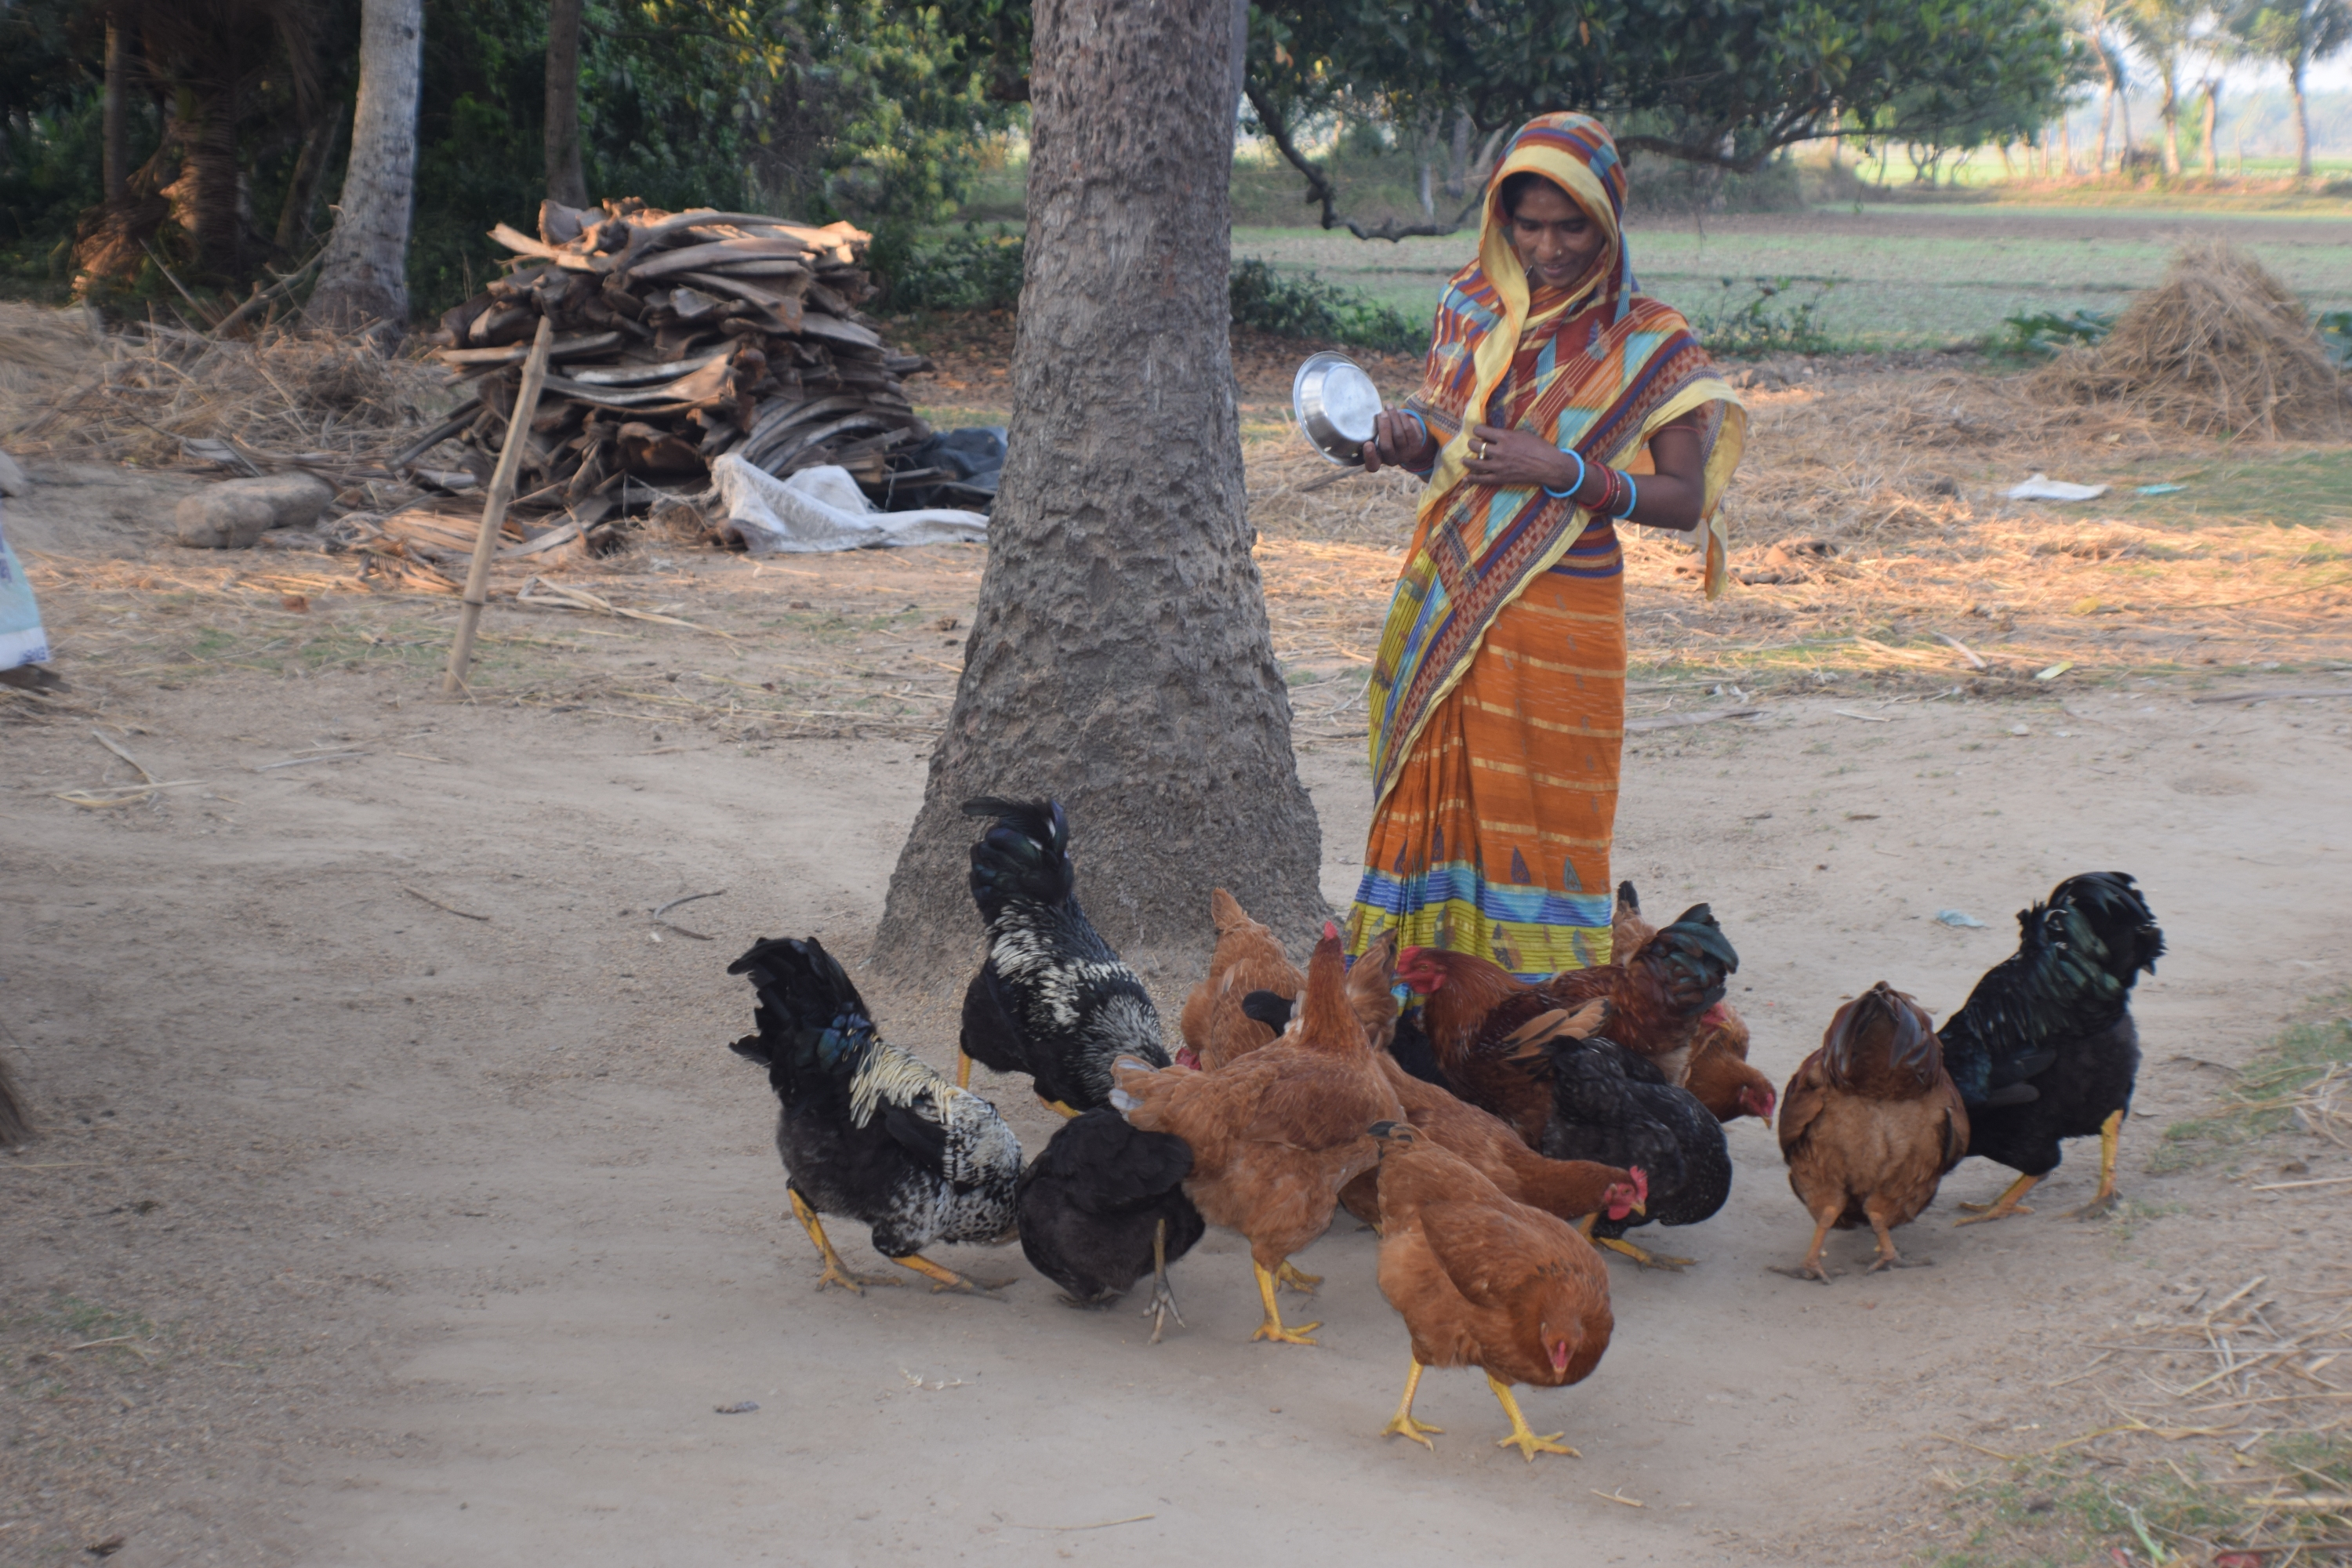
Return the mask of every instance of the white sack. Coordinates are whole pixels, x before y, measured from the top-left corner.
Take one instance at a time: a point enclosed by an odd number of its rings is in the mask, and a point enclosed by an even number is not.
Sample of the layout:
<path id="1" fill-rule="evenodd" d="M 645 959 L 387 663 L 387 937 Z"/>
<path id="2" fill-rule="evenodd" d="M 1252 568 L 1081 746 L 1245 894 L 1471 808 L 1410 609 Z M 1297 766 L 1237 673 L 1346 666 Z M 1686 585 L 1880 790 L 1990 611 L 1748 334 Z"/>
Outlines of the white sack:
<path id="1" fill-rule="evenodd" d="M 715 460 L 711 471 L 729 521 L 752 554 L 825 552 L 879 546 L 908 546 L 962 542 L 985 542 L 988 520 L 983 514 L 952 508 L 887 512 L 875 509 L 845 468 L 831 465 L 811 467 L 781 480 L 730 453 Z"/>
<path id="2" fill-rule="evenodd" d="M 2090 485 L 2050 479 L 2045 474 L 2035 473 L 2025 481 L 2003 492 L 2007 499 L 2076 501 L 2098 499 L 2110 488 L 2105 484 Z"/>

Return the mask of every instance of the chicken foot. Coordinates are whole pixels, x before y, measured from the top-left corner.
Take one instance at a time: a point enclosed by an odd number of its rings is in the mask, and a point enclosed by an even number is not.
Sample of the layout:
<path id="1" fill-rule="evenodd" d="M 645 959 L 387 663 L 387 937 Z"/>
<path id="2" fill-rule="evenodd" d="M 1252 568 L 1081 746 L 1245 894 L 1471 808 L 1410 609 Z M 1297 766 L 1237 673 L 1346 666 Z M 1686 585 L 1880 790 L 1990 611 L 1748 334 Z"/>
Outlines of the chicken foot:
<path id="1" fill-rule="evenodd" d="M 825 1265 L 817 1281 L 820 1290 L 828 1284 L 840 1286 L 854 1294 L 861 1294 L 867 1285 L 894 1287 L 904 1283 L 899 1278 L 885 1276 L 860 1276 L 848 1269 L 830 1242 L 817 1214 L 797 1189 L 787 1186 L 793 1215 L 801 1223 L 813 1244 L 819 1249 Z"/>
<path id="2" fill-rule="evenodd" d="M 1315 1345 L 1318 1342 L 1311 1337 L 1312 1331 L 1321 1326 L 1318 1321 L 1292 1328 L 1284 1326 L 1276 1297 L 1276 1276 L 1253 1259 L 1253 1268 L 1261 1298 L 1265 1320 L 1252 1336 L 1253 1342 L 1262 1340 L 1292 1344 Z"/>
<path id="3" fill-rule="evenodd" d="M 1313 1295 L 1323 1281 L 1323 1276 L 1307 1274 L 1299 1269 L 1286 1258 L 1275 1271 L 1275 1278 L 1278 1286 L 1289 1289 L 1303 1295 Z"/>
<path id="4" fill-rule="evenodd" d="M 1426 1369 L 1416 1358 L 1412 1361 L 1401 1403 L 1394 1415 L 1379 1436 L 1402 1435 L 1433 1451 L 1433 1446 L 1426 1434 L 1443 1435 L 1444 1429 L 1416 1421 L 1412 1415 L 1412 1408 L 1422 1375 Z"/>
<path id="5" fill-rule="evenodd" d="M 1488 1385 L 1512 1424 L 1513 1431 L 1495 1443 L 1497 1447 L 1517 1445 L 1528 1462 L 1533 1464 L 1536 1453 L 1544 1452 L 1580 1458 L 1579 1451 L 1559 1441 L 1565 1433 L 1538 1436 L 1528 1426 L 1509 1385 L 1498 1380 L 1489 1373 Z"/>
<path id="6" fill-rule="evenodd" d="M 1678 1272 L 1695 1263 L 1695 1259 L 1649 1252 L 1637 1245 L 1620 1237 L 1593 1237 L 1597 1246 L 1616 1251 L 1632 1258 L 1642 1267 Z"/>
<path id="7" fill-rule="evenodd" d="M 1958 1206 L 1968 1214 L 1955 1222 L 1956 1226 L 1998 1220 L 2015 1215 L 2030 1215 L 2035 1211 L 2019 1201 L 2043 1178 L 2036 1175 L 2021 1174 L 1991 1205 L 1985 1205 L 1962 1202 Z"/>
<path id="8" fill-rule="evenodd" d="M 2111 1113 L 2102 1124 L 2100 1131 L 2101 1152 L 2099 1183 L 2096 1193 L 2088 1203 L 2068 1213 L 2067 1217 L 2084 1220 L 2105 1216 L 2115 1209 L 2118 1202 L 2115 1173 L 2119 1150 L 2119 1133 L 2125 1112 L 2119 1110 Z"/>
<path id="9" fill-rule="evenodd" d="M 1041 1094 L 1037 1096 L 1040 1105 L 1067 1120 L 1074 1120 L 1083 1113 L 1062 1101 L 1048 1100 Z"/>
<path id="10" fill-rule="evenodd" d="M 1842 1210 L 1829 1210 L 1819 1216 L 1810 1248 L 1802 1262 L 1798 1267 L 1768 1266 L 1771 1271 L 1793 1279 L 1816 1280 L 1826 1285 L 1833 1279 L 1823 1264 L 1823 1253 L 1828 1236 Z"/>
<path id="11" fill-rule="evenodd" d="M 1871 1211 L 1865 1205 L 1865 1213 L 1876 1237 L 1877 1246 L 1876 1257 L 1865 1272 L 1874 1273 L 1891 1268 L 1903 1268 L 1932 1267 L 1934 1260 L 1927 1258 L 1906 1259 L 1899 1254 L 1893 1240 L 1888 1224 L 1881 1215 Z"/>
<path id="12" fill-rule="evenodd" d="M 974 1280 L 914 1253 L 892 1259 L 894 1263 L 932 1280 L 934 1294 L 950 1290 L 998 1300 L 997 1292 L 1012 1281 L 1006 1280 Z M 894 1279 L 887 1282 L 895 1284 L 900 1282 Z"/>
<path id="13" fill-rule="evenodd" d="M 956 1088 L 968 1090 L 974 1059 L 964 1053 L 960 1046 L 957 1055 Z"/>
<path id="14" fill-rule="evenodd" d="M 1166 1248 L 1167 1221 L 1163 1218 L 1156 1223 L 1153 1246 L 1154 1260 L 1154 1287 L 1150 1299 L 1140 1315 L 1153 1319 L 1154 1328 L 1150 1342 L 1155 1344 L 1160 1342 L 1167 1319 L 1172 1318 L 1180 1328 L 1186 1326 L 1171 1292 L 1166 1272 Z"/>

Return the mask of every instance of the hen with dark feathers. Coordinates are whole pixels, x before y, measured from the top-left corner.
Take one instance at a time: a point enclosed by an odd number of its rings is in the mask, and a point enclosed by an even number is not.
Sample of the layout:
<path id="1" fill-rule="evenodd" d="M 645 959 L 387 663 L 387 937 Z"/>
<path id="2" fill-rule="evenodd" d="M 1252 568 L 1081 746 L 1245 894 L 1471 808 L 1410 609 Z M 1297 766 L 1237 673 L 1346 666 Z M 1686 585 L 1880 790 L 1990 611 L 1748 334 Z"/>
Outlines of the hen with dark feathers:
<path id="1" fill-rule="evenodd" d="M 1022 1248 L 1033 1266 L 1061 1287 L 1072 1305 L 1100 1308 L 1115 1302 L 1148 1273 L 1156 1284 L 1144 1315 L 1154 1319 L 1153 1342 L 1159 1342 L 1167 1317 L 1183 1326 L 1165 1276 L 1167 1265 L 1186 1254 L 1202 1237 L 1206 1222 L 1181 1188 L 1194 1162 L 1182 1138 L 1136 1129 L 1114 1110 L 1105 1106 L 1067 1121 L 1020 1175 L 1016 1203 Z"/>
<path id="2" fill-rule="evenodd" d="M 2054 888 L 2048 900 L 2020 912 L 2020 950 L 1982 976 L 1965 1005 L 1939 1031 L 1946 1063 L 1969 1115 L 1969 1152 L 2018 1170 L 2020 1177 L 1990 1205 L 1962 1205 L 1974 1212 L 1965 1225 L 2032 1212 L 2018 1201 L 2061 1163 L 2064 1139 L 2097 1135 L 2102 1141 L 2098 1192 L 2074 1217 L 2093 1217 L 2113 1209 L 2119 1131 L 2131 1101 L 2140 1054 L 2128 1001 L 2139 973 L 2153 973 L 2165 942 L 2155 917 L 2128 874 L 2104 872 L 2072 876 Z"/>
<path id="3" fill-rule="evenodd" d="M 944 1289 L 980 1293 L 993 1289 L 919 1256 L 934 1241 L 999 1244 L 1013 1239 L 1015 1186 L 1023 1157 L 1018 1141 L 992 1106 L 881 1040 L 866 1005 L 839 963 L 814 938 L 762 940 L 730 966 L 729 973 L 748 975 L 758 994 L 757 1033 L 732 1043 L 733 1051 L 765 1068 L 782 1105 L 776 1142 L 786 1170 L 791 1206 L 825 1261 L 819 1284 L 837 1284 L 857 1293 L 867 1284 L 900 1285 L 898 1277 L 860 1278 L 847 1270 L 824 1232 L 820 1215 L 844 1215 L 868 1224 L 875 1250 Z"/>
<path id="4" fill-rule="evenodd" d="M 1112 1088 L 1111 1063 L 1121 1055 L 1134 1056 L 1157 1068 L 1170 1065 L 1156 1009 L 1141 982 L 1088 921 L 1076 897 L 1067 817 L 1058 802 L 980 798 L 963 804 L 965 815 L 994 820 L 971 852 L 970 888 L 987 926 L 986 960 L 969 985 L 962 1007 L 958 1082 L 968 1085 L 971 1061 L 978 1060 L 999 1073 L 1028 1075 L 1041 1100 L 1069 1117 L 1107 1103 Z"/>
<path id="5" fill-rule="evenodd" d="M 1623 1253 L 1646 1267 L 1681 1268 L 1692 1260 L 1652 1254 L 1622 1238 L 1627 1229 L 1652 1222 L 1676 1226 L 1700 1223 L 1718 1213 L 1728 1194 L 1733 1171 L 1722 1126 L 1691 1093 L 1668 1083 L 1656 1064 L 1603 1037 L 1578 1039 L 1563 1032 L 1523 1048 L 1521 1066 L 1549 1087 L 1554 1106 L 1538 1147 L 1551 1160 L 1589 1161 L 1625 1169 L 1641 1168 L 1647 1175 L 1647 1211 L 1643 1215 L 1597 1219 L 1591 1232 L 1598 1244 Z"/>

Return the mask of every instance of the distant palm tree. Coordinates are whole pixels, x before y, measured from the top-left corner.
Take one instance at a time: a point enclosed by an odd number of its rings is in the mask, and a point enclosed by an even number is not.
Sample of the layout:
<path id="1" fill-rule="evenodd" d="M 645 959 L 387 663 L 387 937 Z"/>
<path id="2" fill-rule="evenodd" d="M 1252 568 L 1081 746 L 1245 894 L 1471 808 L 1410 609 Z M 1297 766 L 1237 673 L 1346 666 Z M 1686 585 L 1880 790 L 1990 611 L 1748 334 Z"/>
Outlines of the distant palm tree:
<path id="1" fill-rule="evenodd" d="M 2249 53 L 2286 66 L 2295 106 L 2298 177 L 2308 179 L 2312 174 L 2311 144 L 2305 81 L 2310 66 L 2352 46 L 2352 5 L 2346 0 L 2243 0 L 2229 18 L 2231 31 L 2242 41 Z"/>
<path id="2" fill-rule="evenodd" d="M 2134 44 L 2157 69 L 2161 91 L 2158 111 L 2164 129 L 2161 153 L 2165 175 L 2177 179 L 2182 172 L 2179 148 L 2179 79 L 2184 58 L 2200 45 L 2199 28 L 2209 14 L 2205 0 L 2124 0 L 2117 9 L 2117 19 Z"/>

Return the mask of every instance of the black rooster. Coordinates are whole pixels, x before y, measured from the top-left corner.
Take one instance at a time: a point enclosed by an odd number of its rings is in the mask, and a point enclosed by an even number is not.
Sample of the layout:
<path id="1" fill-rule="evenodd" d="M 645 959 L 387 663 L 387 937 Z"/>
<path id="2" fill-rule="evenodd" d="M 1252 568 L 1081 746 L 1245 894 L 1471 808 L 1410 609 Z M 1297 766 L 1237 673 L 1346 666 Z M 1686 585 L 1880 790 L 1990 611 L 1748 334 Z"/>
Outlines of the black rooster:
<path id="1" fill-rule="evenodd" d="M 1191 1148 L 1179 1136 L 1134 1129 L 1117 1110 L 1103 1106 L 1067 1121 L 1021 1174 L 1016 1203 L 1022 1248 L 1033 1266 L 1061 1287 L 1074 1306 L 1106 1307 L 1119 1299 L 1147 1272 L 1154 1277 L 1155 1289 L 1144 1313 L 1154 1320 L 1153 1343 L 1158 1342 L 1168 1316 L 1183 1325 L 1168 1285 L 1166 1268 L 1201 1240 L 1206 1222 L 1181 1188 L 1193 1163 Z"/>
<path id="2" fill-rule="evenodd" d="M 1090 924 L 1076 900 L 1066 816 L 1057 802 L 982 798 L 964 803 L 965 815 L 995 820 L 971 850 L 971 891 L 987 924 L 987 957 L 969 985 L 962 1007 L 958 1083 L 967 1085 L 973 1059 L 1001 1073 L 1026 1074 L 1042 1101 L 1069 1117 L 1108 1103 L 1113 1085 L 1110 1066 L 1121 1055 L 1132 1055 L 1159 1068 L 1171 1066 L 1155 1006 L 1140 981 Z"/>
<path id="3" fill-rule="evenodd" d="M 1691 1092 L 1670 1084 L 1654 1062 L 1601 1036 L 1580 1039 L 1561 1033 L 1523 1047 L 1519 1059 L 1529 1071 L 1550 1083 L 1554 1105 L 1540 1139 L 1539 1152 L 1555 1160 L 1587 1160 L 1646 1173 L 1646 1213 L 1620 1219 L 1599 1217 L 1591 1233 L 1598 1244 L 1623 1253 L 1645 1266 L 1681 1268 L 1692 1260 L 1653 1254 L 1622 1238 L 1627 1230 L 1644 1223 L 1682 1226 L 1702 1223 L 1719 1211 L 1729 1194 L 1732 1168 L 1722 1125 Z"/>
<path id="4" fill-rule="evenodd" d="M 729 973 L 748 973 L 758 994 L 757 1033 L 732 1043 L 734 1052 L 765 1068 L 782 1104 L 777 1137 L 793 1210 L 825 1260 L 820 1280 L 860 1292 L 862 1286 L 902 1284 L 898 1277 L 861 1278 L 848 1271 L 824 1233 L 819 1214 L 844 1215 L 869 1224 L 875 1250 L 934 1282 L 934 1289 L 985 1293 L 996 1286 L 970 1279 L 920 1256 L 920 1249 L 936 1241 L 1001 1244 L 1013 1239 L 1015 1188 L 1023 1158 L 1017 1140 L 992 1105 L 950 1084 L 924 1064 L 881 1041 L 866 1008 L 845 973 L 815 939 L 764 939 L 730 966 Z"/>
<path id="5" fill-rule="evenodd" d="M 2128 1000 L 2139 973 L 2152 973 L 2164 948 L 2163 934 L 2129 874 L 2104 872 L 2074 876 L 2056 886 L 2048 900 L 2020 912 L 2021 949 L 1981 977 L 1966 1003 L 1939 1030 L 1948 1068 L 1969 1113 L 1969 1151 L 2021 1173 L 1991 1205 L 1962 1205 L 1974 1212 L 1961 1225 L 2032 1212 L 2018 1201 L 2061 1163 L 2063 1139 L 2097 1135 L 2102 1141 L 2098 1192 L 2073 1217 L 2095 1217 L 2114 1208 L 2119 1132 L 2133 1095 L 2140 1052 Z"/>

